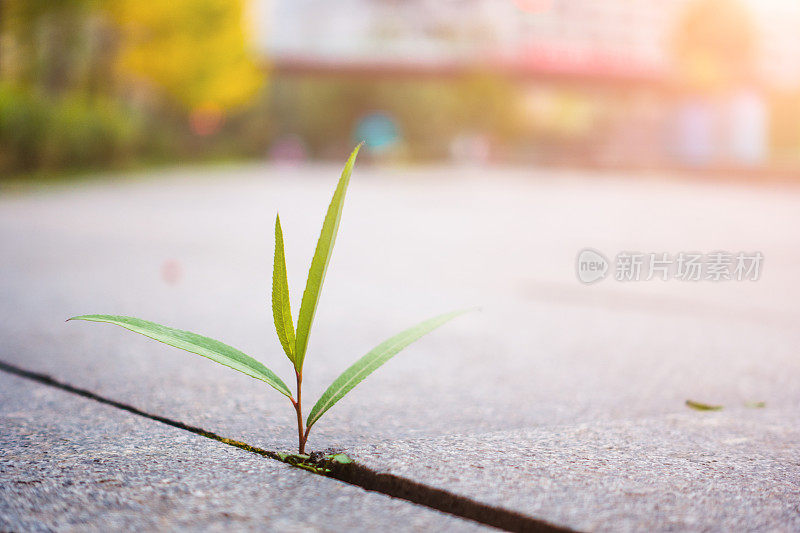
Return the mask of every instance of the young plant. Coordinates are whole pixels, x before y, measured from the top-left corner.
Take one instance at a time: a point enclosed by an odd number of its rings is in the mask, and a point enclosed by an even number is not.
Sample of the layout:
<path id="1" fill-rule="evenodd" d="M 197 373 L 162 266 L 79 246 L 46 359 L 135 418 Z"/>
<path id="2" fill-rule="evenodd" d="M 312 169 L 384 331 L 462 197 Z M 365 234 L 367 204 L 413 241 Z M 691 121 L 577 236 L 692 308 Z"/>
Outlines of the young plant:
<path id="1" fill-rule="evenodd" d="M 354 149 L 345 166 L 327 211 L 311 264 L 299 311 L 296 331 L 292 318 L 284 253 L 283 235 L 278 215 L 275 226 L 275 248 L 272 287 L 272 308 L 275 328 L 283 350 L 293 365 L 296 381 L 296 398 L 285 383 L 273 372 L 261 363 L 240 351 L 219 341 L 193 333 L 168 327 L 137 318 L 111 315 L 85 315 L 68 319 L 111 323 L 161 342 L 208 358 L 266 383 L 288 398 L 296 411 L 300 454 L 305 454 L 305 445 L 312 427 L 326 412 L 366 377 L 411 343 L 465 311 L 458 311 L 439 315 L 413 326 L 378 345 L 344 371 L 327 389 L 312 408 L 304 424 L 302 409 L 302 391 L 303 369 L 310 333 L 338 229 L 346 192 L 355 160 L 361 145 Z"/>

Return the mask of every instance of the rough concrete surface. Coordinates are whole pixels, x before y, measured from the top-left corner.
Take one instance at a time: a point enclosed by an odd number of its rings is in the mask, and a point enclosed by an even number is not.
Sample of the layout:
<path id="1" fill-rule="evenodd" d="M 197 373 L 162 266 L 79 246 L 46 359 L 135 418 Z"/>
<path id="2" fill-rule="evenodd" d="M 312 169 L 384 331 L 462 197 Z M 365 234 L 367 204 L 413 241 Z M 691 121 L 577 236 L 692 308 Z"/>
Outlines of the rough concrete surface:
<path id="1" fill-rule="evenodd" d="M 94 531 L 195 530 L 347 531 L 364 530 L 432 531 L 445 529 L 472 530 L 485 529 L 473 523 L 302 471 L 263 457 L 58 390 L 0 373 L 0 531 L 90 530 Z"/>
<path id="2" fill-rule="evenodd" d="M 533 515 L 551 522 L 586 531 L 798 531 L 800 525 L 800 416 L 797 412 L 747 412 L 737 408 L 727 413 L 690 413 L 638 419 L 483 434 L 389 442 L 356 448 L 349 452 L 359 462 L 380 472 L 403 476 L 486 503 Z"/>
<path id="3" fill-rule="evenodd" d="M 688 442 L 695 414 L 683 405 L 688 398 L 727 406 L 720 418 L 734 434 L 738 416 L 795 430 L 800 399 L 799 268 L 800 190 L 670 180 L 666 177 L 484 169 L 387 170 L 357 165 L 311 338 L 304 377 L 306 410 L 336 375 L 378 342 L 419 320 L 450 309 L 480 305 L 481 310 L 446 325 L 389 362 L 325 415 L 311 433 L 310 448 L 351 451 L 376 468 L 426 464 L 457 470 L 466 484 L 447 486 L 485 499 L 493 489 L 517 509 L 590 529 L 613 529 L 618 522 L 637 528 L 660 500 L 616 493 L 601 502 L 592 484 L 579 479 L 546 506 L 534 497 L 538 471 L 521 462 L 530 437 L 532 451 L 547 452 L 547 435 L 560 435 L 564 462 L 585 452 L 584 427 L 624 439 L 644 438 L 641 428 L 671 427 L 686 416 L 687 431 L 651 431 L 653 441 L 631 449 L 681 450 Z M 132 405 L 269 449 L 291 451 L 295 445 L 294 414 L 287 400 L 257 380 L 109 325 L 62 322 L 69 316 L 88 313 L 133 315 L 218 338 L 260 359 L 290 383 L 291 369 L 272 330 L 269 300 L 274 214 L 280 208 L 295 314 L 323 214 L 340 169 L 334 165 L 296 167 L 252 166 L 162 173 L 142 179 L 92 183 L 78 187 L 12 194 L 0 199 L 0 356 L 4 361 L 55 377 Z M 575 256 L 589 246 L 613 258 L 618 252 L 761 251 L 765 258 L 761 280 L 754 282 L 605 281 L 586 287 L 575 279 Z M 511 435 L 514 446 L 499 454 L 494 477 L 463 469 L 457 455 L 428 459 L 405 445 L 435 450 L 440 442 L 468 442 L 487 452 L 499 433 Z M 797 526 L 784 515 L 760 510 L 745 483 L 729 480 L 730 494 L 742 498 L 707 523 L 751 514 L 781 530 Z M 665 529 L 690 522 L 699 506 L 675 505 L 647 527 Z M 788 494 L 797 486 L 796 463 L 767 463 L 764 479 L 781 479 Z M 685 495 L 708 493 L 700 473 Z M 742 404 L 765 400 L 766 409 L 744 411 Z M 645 463 L 624 462 L 625 467 L 658 473 Z M 408 470 L 408 476 L 428 481 L 422 470 Z M 453 447 L 471 461 L 467 444 Z M 367 457 L 375 445 L 383 464 Z M 486 494 L 470 490 L 469 483 L 483 484 Z M 628 519 L 612 512 L 622 503 Z M 557 460 L 547 474 L 559 477 Z"/>

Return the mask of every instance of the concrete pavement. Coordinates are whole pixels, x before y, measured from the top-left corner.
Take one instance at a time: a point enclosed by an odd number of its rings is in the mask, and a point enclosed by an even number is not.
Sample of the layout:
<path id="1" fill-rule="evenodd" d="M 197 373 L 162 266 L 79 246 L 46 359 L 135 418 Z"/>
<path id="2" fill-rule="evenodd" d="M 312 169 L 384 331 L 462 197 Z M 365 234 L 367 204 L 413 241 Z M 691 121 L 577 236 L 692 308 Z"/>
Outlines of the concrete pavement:
<path id="1" fill-rule="evenodd" d="M 312 450 L 343 449 L 374 469 L 393 472 L 481 500 L 581 529 L 721 529 L 740 520 L 754 529 L 796 529 L 790 501 L 797 496 L 799 464 L 794 450 L 800 405 L 799 306 L 797 229 L 800 225 L 800 192 L 640 177 L 475 169 L 380 170 L 357 165 L 306 361 L 306 396 L 311 402 L 338 373 L 378 342 L 422 318 L 453 308 L 481 305 L 483 310 L 455 321 L 409 348 L 362 384 L 320 421 L 308 442 Z M 140 180 L 100 182 L 78 188 L 11 195 L 0 199 L 0 335 L 3 360 L 163 415 L 268 449 L 292 451 L 296 440 L 290 403 L 263 384 L 208 361 L 107 325 L 62 323 L 69 316 L 93 312 L 133 315 L 218 338 L 256 357 L 287 379 L 292 373 L 272 330 L 269 302 L 274 214 L 280 209 L 295 313 L 323 213 L 340 169 L 325 165 L 291 168 L 256 166 L 166 172 Z M 603 281 L 588 287 L 576 281 L 574 259 L 587 246 L 612 257 L 619 252 L 760 251 L 766 256 L 761 280 L 754 282 Z M 724 440 L 758 443 L 761 460 L 743 476 L 724 476 L 724 495 L 715 505 L 715 485 L 686 455 L 696 441 L 731 473 L 750 465 L 746 443 L 729 452 Z M 687 398 L 726 405 L 724 413 L 694 413 L 682 404 Z M 766 506 L 753 486 L 778 484 Z M 681 491 L 673 492 L 669 466 L 680 466 Z M 619 471 L 635 480 L 632 486 L 611 482 Z M 717 438 L 707 421 L 719 421 L 725 436 Z M 765 400 L 766 409 L 744 409 L 744 403 Z M 656 466 L 650 458 L 656 449 L 663 461 Z M 596 460 L 609 470 L 595 475 Z M 36 414 L 47 410 L 32 399 Z"/>

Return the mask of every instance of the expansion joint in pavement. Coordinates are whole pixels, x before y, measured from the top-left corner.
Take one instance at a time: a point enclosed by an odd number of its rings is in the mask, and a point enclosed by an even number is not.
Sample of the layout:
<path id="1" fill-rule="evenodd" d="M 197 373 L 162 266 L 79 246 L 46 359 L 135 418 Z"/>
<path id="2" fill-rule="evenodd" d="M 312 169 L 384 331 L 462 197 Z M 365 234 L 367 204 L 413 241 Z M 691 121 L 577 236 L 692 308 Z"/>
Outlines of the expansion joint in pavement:
<path id="1" fill-rule="evenodd" d="M 381 473 L 355 463 L 342 464 L 328 463 L 325 469 L 316 469 L 312 472 L 374 492 L 401 499 L 449 514 L 508 531 L 554 533 L 573 531 L 567 528 L 551 524 L 543 520 L 502 508 L 489 505 L 446 491 L 391 474 Z M 261 456 L 297 466 L 291 456 L 253 446 L 183 422 L 146 412 L 136 407 L 57 380 L 48 375 L 28 370 L 0 361 L 0 371 L 27 379 L 71 393 L 109 406 L 217 441 Z"/>

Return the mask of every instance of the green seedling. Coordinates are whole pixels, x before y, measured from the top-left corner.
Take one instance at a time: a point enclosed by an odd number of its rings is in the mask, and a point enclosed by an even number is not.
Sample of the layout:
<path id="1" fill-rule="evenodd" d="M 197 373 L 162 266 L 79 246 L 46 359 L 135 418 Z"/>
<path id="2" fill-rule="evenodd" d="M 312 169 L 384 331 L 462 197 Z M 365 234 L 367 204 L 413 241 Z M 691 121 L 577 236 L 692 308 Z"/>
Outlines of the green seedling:
<path id="1" fill-rule="evenodd" d="M 346 192 L 355 160 L 361 145 L 354 149 L 345 166 L 327 211 L 311 264 L 299 311 L 296 331 L 292 318 L 284 253 L 283 235 L 278 215 L 275 226 L 275 247 L 272 289 L 272 308 L 276 332 L 284 352 L 293 365 L 296 381 L 296 398 L 289 388 L 275 373 L 253 358 L 234 348 L 219 341 L 193 333 L 164 326 L 138 318 L 110 315 L 85 315 L 68 319 L 111 323 L 161 342 L 208 358 L 266 383 L 288 398 L 296 411 L 300 454 L 305 454 L 305 445 L 312 426 L 334 405 L 365 378 L 411 343 L 464 312 L 458 311 L 440 315 L 413 326 L 378 345 L 344 371 L 327 389 L 312 408 L 304 424 L 302 409 L 302 391 L 303 369 L 310 333 L 340 222 Z"/>

